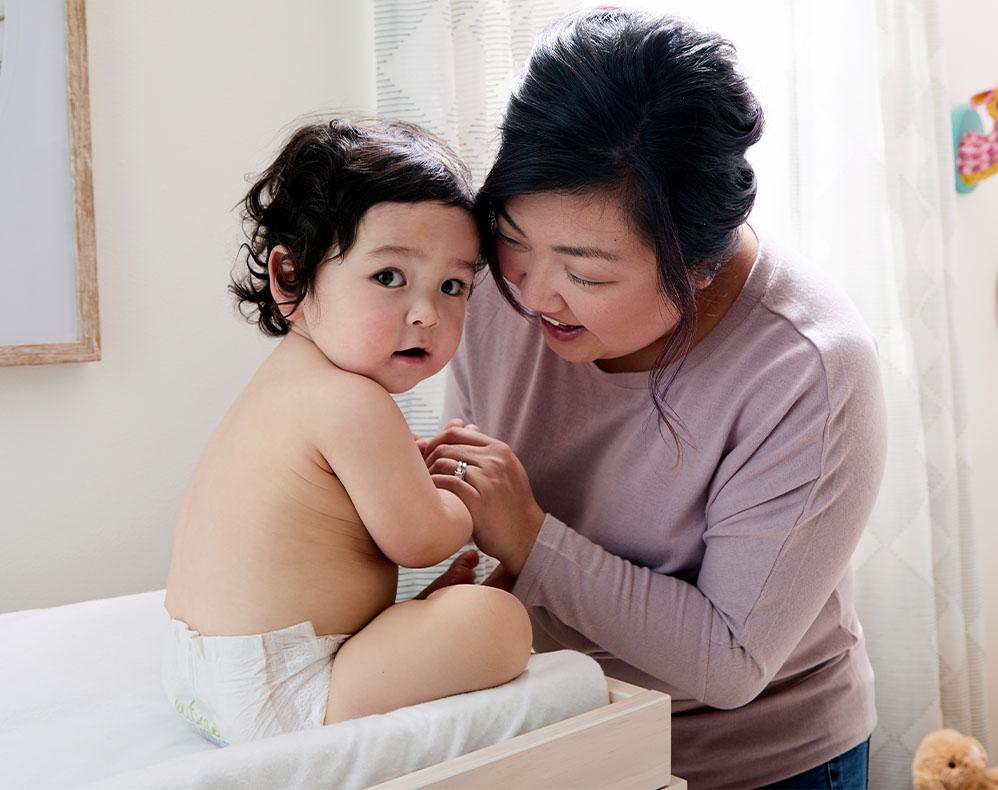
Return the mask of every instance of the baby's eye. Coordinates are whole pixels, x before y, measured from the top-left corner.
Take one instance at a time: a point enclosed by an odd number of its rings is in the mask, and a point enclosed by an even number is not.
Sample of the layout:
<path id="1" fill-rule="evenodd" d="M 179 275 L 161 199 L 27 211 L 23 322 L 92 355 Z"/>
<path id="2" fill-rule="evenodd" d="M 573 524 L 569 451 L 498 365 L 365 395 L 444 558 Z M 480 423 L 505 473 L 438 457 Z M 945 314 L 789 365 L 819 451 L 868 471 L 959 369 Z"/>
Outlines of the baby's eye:
<path id="1" fill-rule="evenodd" d="M 457 279 L 448 279 L 442 284 L 441 289 L 442 292 L 448 295 L 457 296 L 461 295 L 467 291 L 467 284 L 461 280 Z"/>
<path id="2" fill-rule="evenodd" d="M 385 269 L 377 273 L 372 277 L 380 284 L 389 288 L 396 288 L 405 285 L 405 279 L 401 271 L 397 269 Z"/>

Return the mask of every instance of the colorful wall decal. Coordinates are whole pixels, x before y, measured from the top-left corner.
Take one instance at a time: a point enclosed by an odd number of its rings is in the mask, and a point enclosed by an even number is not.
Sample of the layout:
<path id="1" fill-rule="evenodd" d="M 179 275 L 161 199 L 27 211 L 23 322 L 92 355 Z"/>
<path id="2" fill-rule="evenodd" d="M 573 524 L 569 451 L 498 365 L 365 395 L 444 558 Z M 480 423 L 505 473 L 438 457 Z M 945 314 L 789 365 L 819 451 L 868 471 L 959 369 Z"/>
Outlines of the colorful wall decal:
<path id="1" fill-rule="evenodd" d="M 953 112 L 952 117 L 954 152 L 956 167 L 956 188 L 959 193 L 968 193 L 974 190 L 980 181 L 998 172 L 998 87 L 974 95 L 967 104 L 960 105 Z M 985 132 L 979 108 L 985 109 L 991 120 L 991 132 Z"/>

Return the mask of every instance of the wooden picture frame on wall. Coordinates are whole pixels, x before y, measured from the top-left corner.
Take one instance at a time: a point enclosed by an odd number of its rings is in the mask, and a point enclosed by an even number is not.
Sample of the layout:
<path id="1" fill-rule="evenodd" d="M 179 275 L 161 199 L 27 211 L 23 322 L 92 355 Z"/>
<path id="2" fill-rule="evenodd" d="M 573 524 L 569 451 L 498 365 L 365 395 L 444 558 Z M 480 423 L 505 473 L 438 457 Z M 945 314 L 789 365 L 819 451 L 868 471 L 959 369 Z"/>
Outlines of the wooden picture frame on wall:
<path id="1" fill-rule="evenodd" d="M 29 365 L 100 360 L 100 341 L 91 160 L 90 119 L 85 0 L 0 0 L 0 174 L 0 183 L 0 366 Z"/>

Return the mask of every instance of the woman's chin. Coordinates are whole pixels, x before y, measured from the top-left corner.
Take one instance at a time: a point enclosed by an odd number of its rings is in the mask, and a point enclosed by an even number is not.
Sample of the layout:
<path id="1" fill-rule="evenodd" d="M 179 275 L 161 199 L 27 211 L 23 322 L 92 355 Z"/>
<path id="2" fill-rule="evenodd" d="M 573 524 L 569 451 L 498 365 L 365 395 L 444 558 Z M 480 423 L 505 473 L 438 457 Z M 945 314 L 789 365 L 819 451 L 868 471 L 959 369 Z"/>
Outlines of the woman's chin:
<path id="1" fill-rule="evenodd" d="M 551 338 L 546 332 L 544 338 L 548 348 L 565 361 L 573 363 L 581 363 L 592 362 L 599 358 L 593 351 L 589 344 L 573 342 L 567 343 Z"/>

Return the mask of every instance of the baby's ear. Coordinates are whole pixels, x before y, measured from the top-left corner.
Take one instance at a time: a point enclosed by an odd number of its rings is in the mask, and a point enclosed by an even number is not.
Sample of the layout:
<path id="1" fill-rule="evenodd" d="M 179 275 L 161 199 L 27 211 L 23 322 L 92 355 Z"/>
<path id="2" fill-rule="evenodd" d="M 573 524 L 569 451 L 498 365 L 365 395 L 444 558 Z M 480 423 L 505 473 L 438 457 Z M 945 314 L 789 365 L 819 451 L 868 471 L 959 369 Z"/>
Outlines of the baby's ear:
<path id="1" fill-rule="evenodd" d="M 296 319 L 300 310 L 300 305 L 294 305 L 295 298 L 291 290 L 294 280 L 294 267 L 292 258 L 287 248 L 280 244 L 272 249 L 268 259 L 268 273 L 270 290 L 283 316 L 289 320 Z"/>

